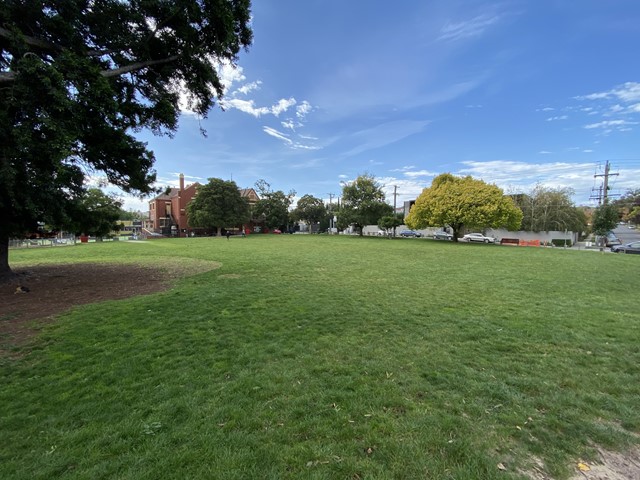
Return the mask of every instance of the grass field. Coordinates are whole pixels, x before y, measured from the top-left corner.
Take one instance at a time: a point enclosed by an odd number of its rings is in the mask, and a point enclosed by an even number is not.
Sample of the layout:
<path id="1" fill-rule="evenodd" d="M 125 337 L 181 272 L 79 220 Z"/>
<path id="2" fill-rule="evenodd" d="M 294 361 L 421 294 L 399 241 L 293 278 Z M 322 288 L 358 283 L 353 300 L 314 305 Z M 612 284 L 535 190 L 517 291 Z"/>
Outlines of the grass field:
<path id="1" fill-rule="evenodd" d="M 45 328 L 17 359 L 0 359 L 0 479 L 419 479 L 524 479 L 538 468 L 557 479 L 571 476 L 579 459 L 590 460 L 596 446 L 621 452 L 640 441 L 640 257 L 557 249 L 521 248 L 401 239 L 276 235 L 226 239 L 185 239 L 81 245 L 70 247 L 10 251 L 13 268 L 39 263 L 106 262 L 161 263 L 171 258 L 222 263 L 219 269 L 179 279 L 168 292 L 76 308 Z"/>

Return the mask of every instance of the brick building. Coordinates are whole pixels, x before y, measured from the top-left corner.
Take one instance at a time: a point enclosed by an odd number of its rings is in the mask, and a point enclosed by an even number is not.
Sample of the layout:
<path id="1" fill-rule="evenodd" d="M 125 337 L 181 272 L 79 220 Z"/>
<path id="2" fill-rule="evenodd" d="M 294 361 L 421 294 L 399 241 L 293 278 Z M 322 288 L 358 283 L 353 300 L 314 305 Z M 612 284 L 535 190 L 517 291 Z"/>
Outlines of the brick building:
<path id="1" fill-rule="evenodd" d="M 211 229 L 196 228 L 189 226 L 186 211 L 186 207 L 197 194 L 197 189 L 201 186 L 198 182 L 185 186 L 184 175 L 180 173 L 179 180 L 179 188 L 171 188 L 166 192 L 156 197 L 149 202 L 149 216 L 148 229 L 155 233 L 167 236 L 181 237 L 207 235 L 218 233 Z M 246 198 L 251 206 L 260 198 L 253 188 L 239 189 L 242 196 Z M 252 231 L 255 225 L 253 221 L 246 225 L 238 226 L 232 230 L 243 230 Z"/>

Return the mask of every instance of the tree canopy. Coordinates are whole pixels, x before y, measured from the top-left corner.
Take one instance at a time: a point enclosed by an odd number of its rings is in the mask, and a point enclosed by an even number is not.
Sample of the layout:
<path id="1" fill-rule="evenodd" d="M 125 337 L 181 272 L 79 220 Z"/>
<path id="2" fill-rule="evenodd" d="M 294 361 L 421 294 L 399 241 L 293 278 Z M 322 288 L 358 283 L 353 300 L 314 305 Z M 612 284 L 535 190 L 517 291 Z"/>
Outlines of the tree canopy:
<path id="1" fill-rule="evenodd" d="M 513 200 L 522 212 L 522 223 L 519 229 L 531 232 L 547 232 L 553 230 L 567 230 L 577 232 L 581 232 L 586 229 L 587 221 L 583 210 L 575 206 L 571 198 L 574 192 L 569 188 L 554 188 L 538 185 L 528 194 L 512 195 Z"/>
<path id="2" fill-rule="evenodd" d="M 482 229 L 491 228 L 505 228 L 514 230 L 519 228 L 522 218 L 522 212 L 514 203 L 512 199 L 504 195 L 502 190 L 496 186 L 468 176 L 464 177 L 458 177 L 445 173 L 434 178 L 431 187 L 424 189 L 411 209 L 405 223 L 411 228 L 418 229 L 430 226 L 442 227 L 449 226 L 453 231 L 453 240 L 457 241 L 464 228 Z"/>
<path id="3" fill-rule="evenodd" d="M 262 218 L 269 229 L 279 228 L 284 229 L 287 225 L 289 218 L 289 209 L 293 201 L 295 195 L 295 191 L 290 191 L 287 195 L 282 191 L 275 191 L 271 190 L 270 184 L 264 180 L 260 180 L 255 184 L 261 198 L 253 205 L 253 218 Z"/>
<path id="4" fill-rule="evenodd" d="M 523 213 L 523 217 L 520 229 L 535 232 L 557 230 L 561 231 L 566 230 L 570 231 L 581 232 L 585 230 L 587 221 L 583 210 L 575 206 L 570 197 L 575 193 L 569 188 L 553 188 L 538 185 L 528 194 L 512 195 L 514 201 Z"/>
<path id="5" fill-rule="evenodd" d="M 400 213 L 395 213 L 397 214 L 388 215 L 381 217 L 378 221 L 378 227 L 387 231 L 393 228 L 394 232 L 395 237 L 395 229 L 404 223 L 404 215 Z"/>
<path id="6" fill-rule="evenodd" d="M 363 233 L 363 227 L 367 225 L 376 225 L 381 217 L 393 214 L 393 208 L 389 204 L 385 203 L 385 196 L 382 188 L 372 175 L 368 174 L 362 174 L 356 178 L 353 182 L 343 185 L 342 194 L 342 203 L 337 215 L 339 228 L 343 229 L 351 225 L 355 226 L 361 236 Z"/>
<path id="7" fill-rule="evenodd" d="M 615 228 L 619 220 L 619 215 L 617 207 L 611 204 L 606 204 L 600 206 L 594 210 L 592 218 L 592 229 L 595 234 L 599 236 L 606 236 L 609 231 Z"/>
<path id="8" fill-rule="evenodd" d="M 620 215 L 623 220 L 636 224 L 640 224 L 640 189 L 630 189 L 621 197 L 612 202 L 612 205 L 616 206 L 619 210 Z"/>
<path id="9" fill-rule="evenodd" d="M 217 178 L 210 178 L 207 184 L 198 187 L 197 194 L 187 205 L 186 210 L 189 225 L 193 227 L 212 228 L 217 228 L 217 235 L 221 236 L 223 228 L 230 228 L 242 224 L 250 218 L 250 209 L 246 198 L 242 197 L 235 181 L 227 181 Z"/>
<path id="10" fill-rule="evenodd" d="M 133 135 L 145 127 L 157 134 L 170 134 L 176 130 L 183 99 L 190 110 L 203 117 L 224 92 L 217 68 L 222 63 L 234 63 L 241 49 L 249 46 L 252 40 L 250 21 L 250 0 L 129 0 L 61 0 L 55 1 L 7 0 L 0 3 L 0 211 L 0 276 L 10 273 L 7 248 L 9 238 L 22 236 L 34 230 L 39 221 L 60 228 L 73 224 L 74 202 L 84 194 L 86 174 L 104 175 L 107 181 L 131 193 L 146 194 L 152 192 L 155 178 L 153 153 Z"/>
<path id="11" fill-rule="evenodd" d="M 292 213 L 292 217 L 296 220 L 301 220 L 310 225 L 310 233 L 311 231 L 311 225 L 316 224 L 327 218 L 327 209 L 322 199 L 317 198 L 308 194 L 301 197 L 298 201 L 296 207 Z"/>
<path id="12" fill-rule="evenodd" d="M 118 231 L 121 227 L 119 220 L 122 212 L 121 208 L 122 204 L 119 200 L 97 188 L 91 188 L 80 198 L 77 204 L 77 211 L 75 215 L 75 221 L 72 228 L 76 234 L 83 234 L 99 237 L 104 237 L 108 235 L 113 231 Z"/>

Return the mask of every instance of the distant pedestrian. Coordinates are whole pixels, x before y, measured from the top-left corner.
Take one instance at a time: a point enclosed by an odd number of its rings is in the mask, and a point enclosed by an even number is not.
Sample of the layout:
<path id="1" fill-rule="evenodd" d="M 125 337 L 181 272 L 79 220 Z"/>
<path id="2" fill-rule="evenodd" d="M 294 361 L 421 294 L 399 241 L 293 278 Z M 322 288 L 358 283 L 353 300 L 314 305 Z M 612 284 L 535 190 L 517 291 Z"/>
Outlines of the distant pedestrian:
<path id="1" fill-rule="evenodd" d="M 230 236 L 230 231 L 227 231 L 226 234 L 227 240 L 229 240 Z"/>

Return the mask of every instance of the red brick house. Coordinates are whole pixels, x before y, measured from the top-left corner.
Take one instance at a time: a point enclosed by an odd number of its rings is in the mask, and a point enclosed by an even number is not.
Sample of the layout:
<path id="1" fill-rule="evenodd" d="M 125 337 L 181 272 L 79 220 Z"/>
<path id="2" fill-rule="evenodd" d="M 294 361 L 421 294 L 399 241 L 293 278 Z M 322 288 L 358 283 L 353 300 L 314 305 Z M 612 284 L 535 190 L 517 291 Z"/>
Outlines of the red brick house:
<path id="1" fill-rule="evenodd" d="M 180 237 L 210 235 L 218 233 L 208 229 L 190 227 L 186 213 L 186 207 L 197 194 L 197 189 L 202 185 L 196 182 L 185 187 L 183 174 L 179 175 L 179 188 L 173 188 L 151 200 L 149 204 L 149 229 L 155 233 L 167 236 Z M 239 189 L 242 196 L 248 199 L 249 204 L 253 205 L 259 198 L 254 189 Z M 249 224 L 238 227 L 233 230 L 240 230 L 253 231 L 253 221 Z"/>

